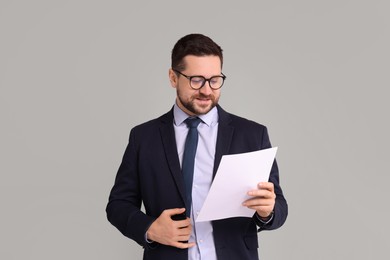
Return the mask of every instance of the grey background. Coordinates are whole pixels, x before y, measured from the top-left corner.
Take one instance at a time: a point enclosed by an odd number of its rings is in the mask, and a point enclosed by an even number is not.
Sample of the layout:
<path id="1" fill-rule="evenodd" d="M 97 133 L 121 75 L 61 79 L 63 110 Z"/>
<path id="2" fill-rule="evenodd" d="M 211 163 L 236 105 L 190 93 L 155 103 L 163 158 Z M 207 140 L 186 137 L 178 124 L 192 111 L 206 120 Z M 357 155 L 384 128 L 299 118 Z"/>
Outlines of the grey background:
<path id="1" fill-rule="evenodd" d="M 224 72 L 228 78 L 223 90 L 220 104 L 229 111 L 267 125 L 273 145 L 279 147 L 277 158 L 280 166 L 282 184 L 289 203 L 290 213 L 286 224 L 279 230 L 259 234 L 261 259 L 385 259 L 389 257 L 389 166 L 389 114 L 390 21 L 388 1 L 224 1 L 8 1 L 0 0 L 0 206 L 0 259 L 140 259 L 143 251 L 136 243 L 124 237 L 106 221 L 105 208 L 109 192 L 126 145 L 130 128 L 165 112 L 173 105 L 175 94 L 168 81 L 171 48 L 178 39 L 188 33 L 200 32 L 210 36 L 224 48 L 225 61 Z"/>

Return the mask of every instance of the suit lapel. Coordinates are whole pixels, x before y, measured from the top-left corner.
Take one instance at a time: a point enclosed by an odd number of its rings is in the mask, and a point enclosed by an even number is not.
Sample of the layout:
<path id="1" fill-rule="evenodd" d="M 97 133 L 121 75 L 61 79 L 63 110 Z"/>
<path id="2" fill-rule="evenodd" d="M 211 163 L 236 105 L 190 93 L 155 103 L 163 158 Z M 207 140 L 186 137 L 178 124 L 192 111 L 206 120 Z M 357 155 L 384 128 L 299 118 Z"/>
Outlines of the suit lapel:
<path id="1" fill-rule="evenodd" d="M 184 203 L 185 202 L 185 198 L 184 181 L 181 172 L 176 143 L 174 130 L 173 125 L 173 110 L 172 110 L 161 117 L 160 133 L 165 153 L 166 157 L 172 176 L 174 180 Z"/>
<path id="2" fill-rule="evenodd" d="M 214 178 L 222 157 L 222 155 L 230 153 L 229 152 L 229 150 L 234 130 L 234 129 L 235 128 L 230 125 L 231 120 L 230 115 L 226 112 L 218 105 L 217 108 L 218 108 L 219 120 L 218 131 L 216 147 L 216 152 L 214 161 L 213 178 Z"/>

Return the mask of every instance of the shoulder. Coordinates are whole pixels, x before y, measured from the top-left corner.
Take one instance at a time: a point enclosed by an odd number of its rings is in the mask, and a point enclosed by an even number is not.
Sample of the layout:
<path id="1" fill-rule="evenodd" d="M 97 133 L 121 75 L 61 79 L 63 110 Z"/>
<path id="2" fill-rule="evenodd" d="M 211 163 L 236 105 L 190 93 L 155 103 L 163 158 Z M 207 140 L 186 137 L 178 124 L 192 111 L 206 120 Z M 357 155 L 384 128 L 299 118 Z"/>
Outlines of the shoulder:
<path id="1" fill-rule="evenodd" d="M 249 119 L 244 118 L 233 114 L 230 114 L 232 118 L 232 124 L 237 125 L 235 126 L 240 126 L 248 128 L 261 129 L 263 129 L 267 127 L 262 124 L 258 123 Z"/>
<path id="2" fill-rule="evenodd" d="M 225 129 L 230 128 L 233 133 L 233 141 L 236 146 L 232 145 L 238 152 L 252 151 L 272 147 L 269 139 L 267 127 L 261 124 L 256 122 L 227 112 L 223 110 L 219 107 L 220 122 L 220 126 Z"/>
<path id="3" fill-rule="evenodd" d="M 218 105 L 218 109 L 220 118 L 220 123 L 223 124 L 230 125 L 236 128 L 240 128 L 249 130 L 252 129 L 256 131 L 263 130 L 267 129 L 265 125 L 264 125 L 249 119 L 230 113 L 224 110 L 219 106 Z"/>
<path id="4" fill-rule="evenodd" d="M 172 125 L 173 123 L 173 114 L 172 110 L 158 117 L 145 122 L 135 126 L 131 129 L 131 133 L 137 133 L 137 135 L 149 135 L 159 130 L 160 127 Z"/>

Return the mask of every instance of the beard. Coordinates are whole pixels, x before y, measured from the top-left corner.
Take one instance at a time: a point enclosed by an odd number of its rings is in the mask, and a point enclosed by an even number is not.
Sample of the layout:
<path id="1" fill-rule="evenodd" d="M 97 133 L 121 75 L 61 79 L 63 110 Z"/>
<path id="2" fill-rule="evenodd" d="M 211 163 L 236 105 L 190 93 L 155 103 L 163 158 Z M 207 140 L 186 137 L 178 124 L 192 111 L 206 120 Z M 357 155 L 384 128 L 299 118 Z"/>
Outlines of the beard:
<path id="1" fill-rule="evenodd" d="M 180 95 L 180 91 L 178 89 L 177 92 L 177 96 L 179 101 L 185 109 L 186 109 L 190 112 L 196 115 L 201 115 L 206 114 L 218 104 L 219 98 L 212 94 L 207 96 L 202 94 L 199 94 L 191 96 L 188 100 L 186 100 Z M 207 104 L 203 105 L 202 104 L 198 104 L 197 105 L 196 100 L 200 98 L 201 99 L 207 99 L 211 101 Z"/>

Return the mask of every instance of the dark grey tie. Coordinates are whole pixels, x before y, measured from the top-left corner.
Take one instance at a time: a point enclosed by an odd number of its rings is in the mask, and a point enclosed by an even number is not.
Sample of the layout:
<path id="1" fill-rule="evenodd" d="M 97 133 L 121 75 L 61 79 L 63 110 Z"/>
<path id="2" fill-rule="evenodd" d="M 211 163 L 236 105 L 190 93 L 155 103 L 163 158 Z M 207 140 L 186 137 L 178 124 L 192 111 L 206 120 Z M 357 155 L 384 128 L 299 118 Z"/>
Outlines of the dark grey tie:
<path id="1" fill-rule="evenodd" d="M 187 118 L 185 121 L 189 129 L 186 140 L 182 163 L 182 172 L 184 180 L 185 185 L 186 197 L 186 213 L 187 217 L 190 217 L 192 198 L 192 188 L 194 169 L 194 163 L 198 140 L 198 133 L 197 128 L 202 119 L 197 118 Z"/>

